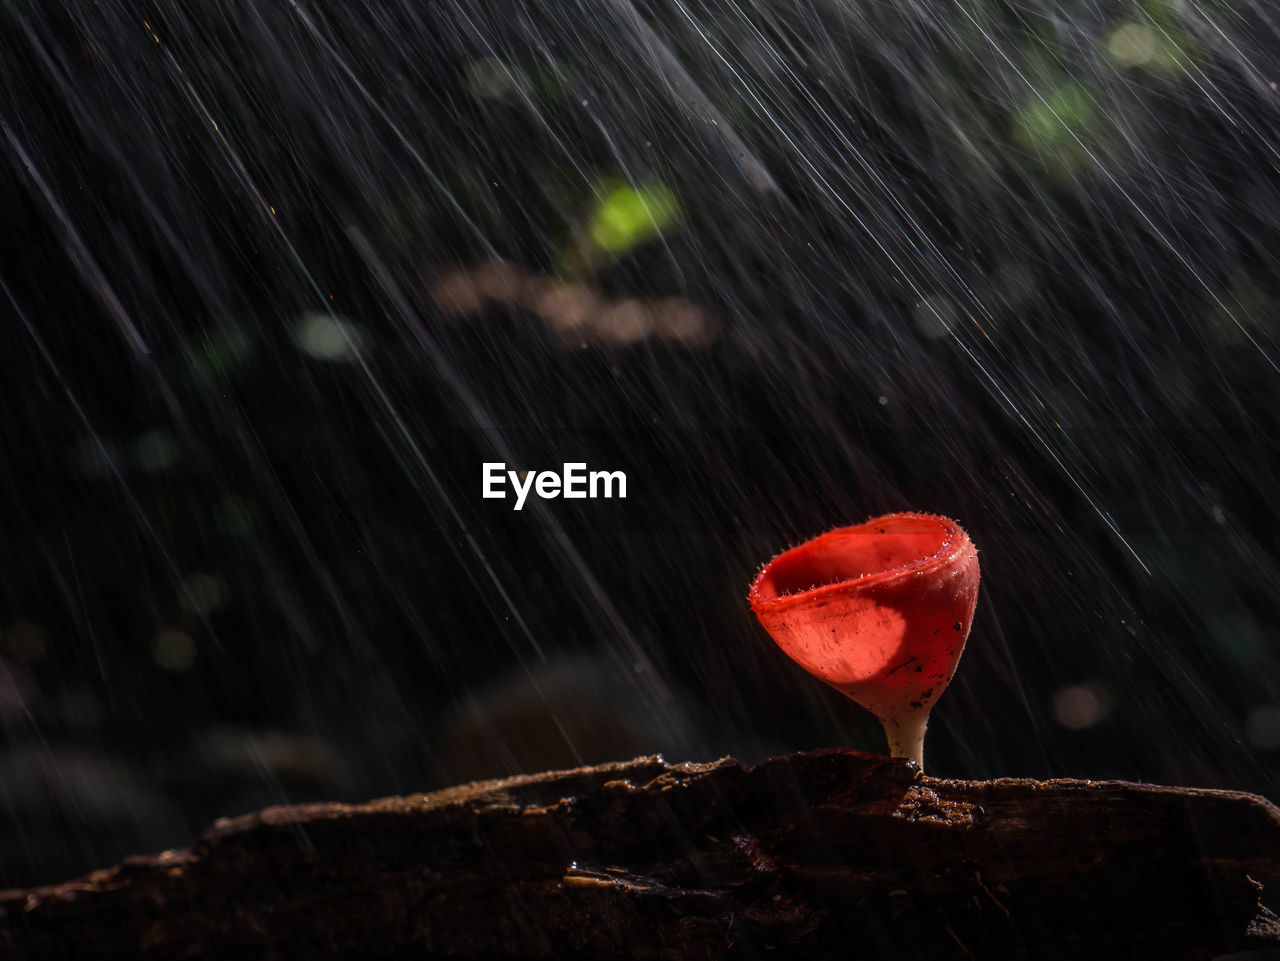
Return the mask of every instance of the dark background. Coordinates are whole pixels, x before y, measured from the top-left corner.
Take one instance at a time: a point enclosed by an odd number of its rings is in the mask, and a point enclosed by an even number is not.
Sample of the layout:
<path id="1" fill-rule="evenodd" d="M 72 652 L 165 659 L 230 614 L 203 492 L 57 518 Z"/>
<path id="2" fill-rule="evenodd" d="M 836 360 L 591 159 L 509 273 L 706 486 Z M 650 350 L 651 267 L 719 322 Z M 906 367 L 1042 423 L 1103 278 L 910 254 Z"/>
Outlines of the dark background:
<path id="1" fill-rule="evenodd" d="M 1280 103 L 1276 29 L 1248 3 L 1027 4 L 483 2 L 59 4 L 0 2 L 0 653 L 0 886 L 58 880 L 134 853 L 185 843 L 212 819 L 286 801 L 366 797 L 659 751 L 678 761 L 839 745 L 883 750 L 876 721 L 786 660 L 750 616 L 744 594 L 760 563 L 800 539 L 889 510 L 927 510 L 958 518 L 981 549 L 982 593 L 968 652 L 930 727 L 927 763 L 937 775 L 1121 778 L 1276 793 L 1280 729 L 1276 516 Z M 575 461 L 628 474 L 626 501 L 483 501 L 481 462 L 540 470 Z M 652 208 L 607 242 L 595 228 L 639 196 Z"/>

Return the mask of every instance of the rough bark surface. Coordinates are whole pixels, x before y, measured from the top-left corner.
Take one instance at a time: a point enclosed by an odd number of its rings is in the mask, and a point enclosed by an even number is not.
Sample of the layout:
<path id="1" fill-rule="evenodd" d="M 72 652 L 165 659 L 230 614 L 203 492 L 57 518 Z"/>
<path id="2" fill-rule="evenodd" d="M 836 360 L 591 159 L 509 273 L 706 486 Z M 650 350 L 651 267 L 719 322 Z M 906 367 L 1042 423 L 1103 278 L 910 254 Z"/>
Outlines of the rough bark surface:
<path id="1" fill-rule="evenodd" d="M 770 957 L 900 959 L 1201 958 L 1280 942 L 1280 922 L 1260 903 L 1261 882 L 1280 873 L 1280 810 L 1256 795 L 1117 782 L 1002 780 L 973 782 L 927 778 L 906 761 L 833 750 L 785 756 L 749 769 L 731 760 L 671 766 L 656 758 L 493 781 L 357 805 L 321 804 L 276 808 L 217 823 L 190 849 L 134 859 L 63 885 L 0 893 L 0 956 L 8 958 L 419 958 L 700 959 Z"/>

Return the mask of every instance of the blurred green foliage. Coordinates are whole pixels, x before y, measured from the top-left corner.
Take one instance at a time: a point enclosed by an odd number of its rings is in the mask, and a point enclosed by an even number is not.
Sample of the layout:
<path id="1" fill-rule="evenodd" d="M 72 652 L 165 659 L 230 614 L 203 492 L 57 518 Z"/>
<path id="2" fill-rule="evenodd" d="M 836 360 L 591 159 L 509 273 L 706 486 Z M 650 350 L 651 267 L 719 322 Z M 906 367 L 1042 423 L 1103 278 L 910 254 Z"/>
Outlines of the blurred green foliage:
<path id="1" fill-rule="evenodd" d="M 591 240 L 597 247 L 613 256 L 623 256 L 635 247 L 657 237 L 678 220 L 680 209 L 675 192 L 663 184 L 636 186 L 611 180 L 603 180 L 598 188 L 602 197 L 592 215 L 588 232 Z"/>

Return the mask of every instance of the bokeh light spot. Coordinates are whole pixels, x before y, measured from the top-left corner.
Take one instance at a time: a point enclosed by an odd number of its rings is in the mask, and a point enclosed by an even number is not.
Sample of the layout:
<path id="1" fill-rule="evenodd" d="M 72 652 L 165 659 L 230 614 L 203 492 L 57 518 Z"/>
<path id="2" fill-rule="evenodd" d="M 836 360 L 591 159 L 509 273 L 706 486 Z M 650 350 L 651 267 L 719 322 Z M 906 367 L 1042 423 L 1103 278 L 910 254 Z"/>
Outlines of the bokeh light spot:
<path id="1" fill-rule="evenodd" d="M 1126 24 L 1113 31 L 1107 40 L 1107 50 L 1114 61 L 1125 67 L 1138 67 L 1150 63 L 1160 50 L 1160 42 L 1154 30 L 1148 25 L 1134 22 Z"/>
<path id="2" fill-rule="evenodd" d="M 653 327 L 650 309 L 638 299 L 631 298 L 615 302 L 603 311 L 597 319 L 598 334 L 603 341 L 615 347 L 627 346 L 647 336 Z"/>
<path id="3" fill-rule="evenodd" d="M 527 301 L 529 309 L 546 323 L 548 327 L 562 334 L 579 333 L 590 325 L 595 317 L 602 309 L 603 305 L 597 294 L 589 288 L 550 280 L 545 280 L 531 285 Z"/>
<path id="4" fill-rule="evenodd" d="M 959 311 L 949 298 L 939 295 L 932 295 L 921 300 L 913 309 L 912 318 L 914 326 L 923 337 L 930 339 L 936 339 L 947 336 L 954 328 L 959 318 Z"/>
<path id="5" fill-rule="evenodd" d="M 705 348 L 715 340 L 717 335 L 717 325 L 711 314 L 685 298 L 673 297 L 659 300 L 653 307 L 652 316 L 655 331 L 662 339 L 692 348 Z"/>
<path id="6" fill-rule="evenodd" d="M 1105 720 L 1111 714 L 1112 700 L 1110 694 L 1106 687 L 1098 682 L 1091 681 L 1083 684 L 1070 686 L 1059 690 L 1053 697 L 1053 707 L 1055 716 L 1060 724 L 1069 730 L 1083 730 L 1094 726 Z"/>
<path id="7" fill-rule="evenodd" d="M 1024 146 L 1034 149 L 1046 149 L 1073 141 L 1093 117 L 1094 110 L 1092 100 L 1087 91 L 1077 83 L 1065 82 L 1042 95 L 1034 95 L 1024 105 L 1017 115 L 1014 138 Z"/>
<path id="8" fill-rule="evenodd" d="M 194 665 L 197 653 L 195 641 L 185 632 L 170 628 L 159 631 L 152 642 L 152 656 L 156 663 L 165 670 L 176 673 L 186 672 Z"/>
<path id="9" fill-rule="evenodd" d="M 300 318 L 295 328 L 295 342 L 300 350 L 314 358 L 332 362 L 351 362 L 355 360 L 359 351 L 364 350 L 364 340 L 357 327 L 348 321 L 331 315 L 318 313 L 307 313 Z"/>

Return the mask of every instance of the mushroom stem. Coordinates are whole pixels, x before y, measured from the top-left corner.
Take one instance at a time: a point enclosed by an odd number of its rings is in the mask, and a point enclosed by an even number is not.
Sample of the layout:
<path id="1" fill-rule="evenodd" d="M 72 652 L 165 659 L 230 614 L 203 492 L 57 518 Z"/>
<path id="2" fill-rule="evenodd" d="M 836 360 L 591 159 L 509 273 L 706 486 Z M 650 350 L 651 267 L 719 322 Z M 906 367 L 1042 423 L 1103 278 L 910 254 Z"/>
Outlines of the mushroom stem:
<path id="1" fill-rule="evenodd" d="M 895 719 L 880 718 L 887 737 L 890 756 L 907 758 L 915 761 L 923 773 L 923 743 L 930 711 L 926 709 L 922 711 Z"/>

